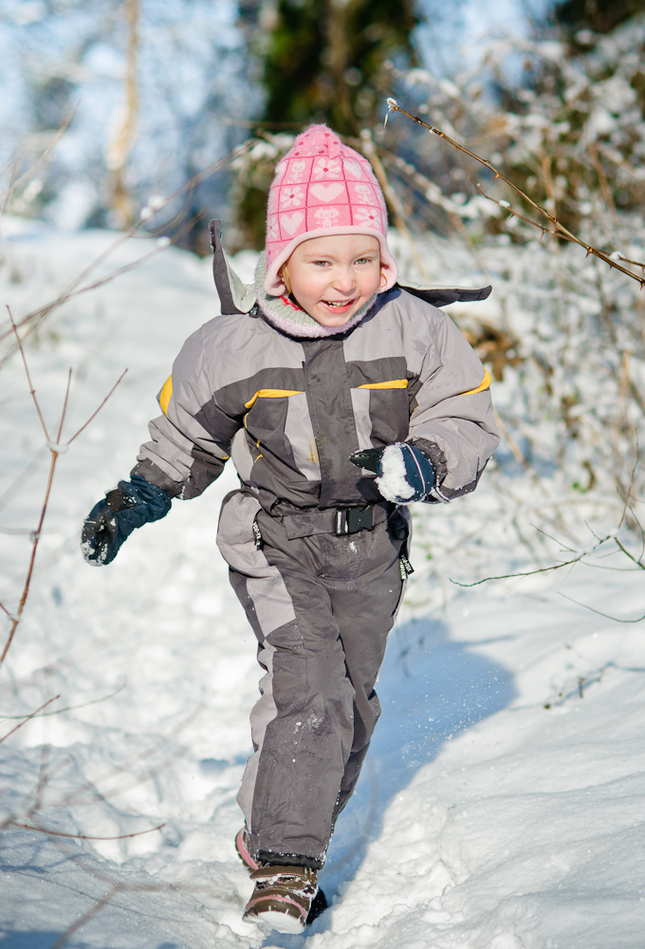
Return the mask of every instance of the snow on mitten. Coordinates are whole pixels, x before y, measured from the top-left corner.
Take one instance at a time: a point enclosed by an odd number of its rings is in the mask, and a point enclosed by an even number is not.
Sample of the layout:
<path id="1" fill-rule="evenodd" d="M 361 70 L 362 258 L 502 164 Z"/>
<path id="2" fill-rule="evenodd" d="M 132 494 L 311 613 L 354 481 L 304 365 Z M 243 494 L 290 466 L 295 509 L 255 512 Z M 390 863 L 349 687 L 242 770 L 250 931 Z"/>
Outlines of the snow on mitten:
<path id="1" fill-rule="evenodd" d="M 401 504 L 405 504 L 422 499 L 428 495 L 434 486 L 435 476 L 434 468 L 430 460 L 417 449 L 405 443 L 396 443 L 385 447 L 378 464 L 376 481 L 380 494 L 387 500 Z"/>
<path id="2" fill-rule="evenodd" d="M 405 504 L 428 498 L 445 501 L 447 500 L 436 486 L 436 475 L 434 467 L 429 458 L 413 445 L 398 442 L 380 449 L 370 449 L 352 454 L 350 460 L 358 466 L 376 472 L 376 484 L 383 499 L 399 504 Z"/>
<path id="3" fill-rule="evenodd" d="M 171 500 L 167 493 L 139 476 L 133 476 L 131 482 L 120 481 L 117 488 L 107 492 L 106 497 L 95 505 L 84 523 L 81 535 L 81 548 L 84 559 L 90 564 L 97 566 L 109 564 L 116 556 L 122 544 L 133 531 L 144 524 L 164 517 L 171 508 Z"/>

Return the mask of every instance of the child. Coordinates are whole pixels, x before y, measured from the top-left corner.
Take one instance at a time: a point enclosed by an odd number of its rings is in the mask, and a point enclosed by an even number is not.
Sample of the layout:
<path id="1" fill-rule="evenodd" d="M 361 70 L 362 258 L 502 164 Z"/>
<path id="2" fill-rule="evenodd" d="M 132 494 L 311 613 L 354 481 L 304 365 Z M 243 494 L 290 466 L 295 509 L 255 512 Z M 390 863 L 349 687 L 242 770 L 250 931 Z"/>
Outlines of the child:
<path id="1" fill-rule="evenodd" d="M 397 268 L 387 244 L 385 200 L 369 163 L 321 124 L 301 134 L 277 167 L 269 195 L 266 252 L 259 261 L 254 289 L 245 287 L 229 268 L 213 226 L 214 272 L 223 312 L 192 335 L 184 345 L 158 398 L 164 415 L 150 423 L 151 441 L 142 446 L 130 482 L 123 482 L 92 510 L 82 532 L 83 553 L 90 564 L 108 564 L 133 529 L 167 514 L 173 497 L 194 498 L 219 476 L 230 454 L 242 484 L 223 501 L 217 543 L 230 568 L 230 579 L 258 639 L 261 696 L 250 717 L 255 752 L 248 761 L 238 799 L 246 821 L 235 843 L 256 884 L 244 919 L 265 922 L 284 932 L 300 932 L 309 918 L 334 824 L 353 792 L 380 710 L 374 686 L 407 577 L 408 502 L 446 502 L 473 490 L 499 440 L 493 422 L 488 373 L 452 321 L 429 303 L 482 298 L 488 291 L 418 291 L 397 285 Z"/>

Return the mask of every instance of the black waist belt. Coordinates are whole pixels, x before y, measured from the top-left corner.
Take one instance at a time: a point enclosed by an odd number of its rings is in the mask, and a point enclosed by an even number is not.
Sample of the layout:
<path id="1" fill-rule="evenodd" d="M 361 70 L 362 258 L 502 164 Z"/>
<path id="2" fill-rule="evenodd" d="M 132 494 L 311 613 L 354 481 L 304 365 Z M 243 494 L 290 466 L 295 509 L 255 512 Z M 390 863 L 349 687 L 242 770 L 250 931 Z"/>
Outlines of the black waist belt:
<path id="1" fill-rule="evenodd" d="M 385 501 L 361 506 L 351 506 L 322 510 L 317 510 L 284 515 L 283 520 L 288 538 L 293 539 L 319 533 L 331 533 L 339 536 L 353 534 L 363 530 L 371 531 L 380 523 L 386 520 L 395 508 L 394 504 Z"/>

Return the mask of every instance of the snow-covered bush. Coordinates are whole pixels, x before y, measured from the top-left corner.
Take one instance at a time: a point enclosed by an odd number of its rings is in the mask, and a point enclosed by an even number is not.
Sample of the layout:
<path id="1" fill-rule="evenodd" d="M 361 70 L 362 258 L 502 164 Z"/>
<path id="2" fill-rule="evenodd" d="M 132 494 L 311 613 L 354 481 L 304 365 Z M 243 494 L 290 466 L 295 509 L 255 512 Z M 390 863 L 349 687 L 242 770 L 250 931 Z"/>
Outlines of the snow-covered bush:
<path id="1" fill-rule="evenodd" d="M 408 212 L 412 238 L 400 244 L 403 257 L 410 242 L 415 244 L 403 277 L 420 283 L 493 283 L 491 300 L 453 313 L 497 378 L 492 388 L 504 438 L 491 469 L 499 487 L 500 520 L 514 523 L 533 556 L 553 556 L 553 548 L 537 537 L 535 527 L 570 541 L 586 533 L 585 520 L 619 523 L 625 499 L 643 493 L 645 473 L 639 464 L 639 446 L 645 438 L 644 298 L 640 290 L 645 255 L 642 210 L 645 200 L 641 156 L 645 150 L 642 51 L 645 40 L 645 18 L 641 17 L 605 37 L 587 37 L 588 53 L 574 59 L 558 40 L 500 42 L 488 52 L 489 73 L 447 81 L 417 70 L 406 75 L 413 112 L 490 163 L 550 215 L 551 221 L 487 168 L 437 136 L 419 128 L 411 151 L 408 119 L 394 112 L 388 122 L 401 130 L 408 154 L 381 153 L 387 173 Z M 585 253 L 585 249 L 550 235 L 556 220 L 634 274 L 635 280 Z M 519 50 L 526 61 L 527 77 L 523 86 L 510 87 L 503 64 Z M 481 528 L 494 548 L 500 540 L 496 532 L 490 533 L 490 511 L 482 511 Z M 464 537 L 473 529 L 465 518 Z"/>

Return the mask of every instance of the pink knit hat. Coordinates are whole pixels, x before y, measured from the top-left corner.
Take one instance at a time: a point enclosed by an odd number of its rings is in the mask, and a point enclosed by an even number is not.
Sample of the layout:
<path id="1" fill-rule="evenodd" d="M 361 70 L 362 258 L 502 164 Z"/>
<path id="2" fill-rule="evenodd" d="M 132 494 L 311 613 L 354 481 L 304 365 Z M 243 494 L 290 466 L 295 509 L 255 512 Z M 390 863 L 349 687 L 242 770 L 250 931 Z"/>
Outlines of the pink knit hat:
<path id="1" fill-rule="evenodd" d="M 381 266 L 388 281 L 380 292 L 393 286 L 397 276 L 397 265 L 387 246 L 387 213 L 383 194 L 369 162 L 359 153 L 342 143 L 336 134 L 324 125 L 313 125 L 296 138 L 293 146 L 277 165 L 274 179 L 269 192 L 266 243 L 267 269 L 264 289 L 268 295 L 279 296 L 285 293 L 285 286 L 278 273 L 295 248 L 304 241 L 316 237 L 354 233 L 374 236 L 379 241 Z"/>

